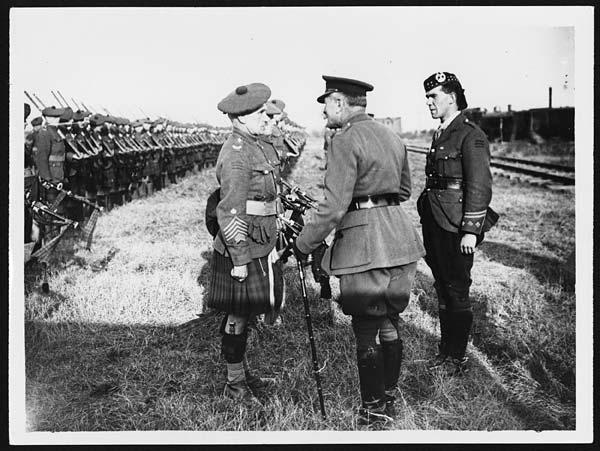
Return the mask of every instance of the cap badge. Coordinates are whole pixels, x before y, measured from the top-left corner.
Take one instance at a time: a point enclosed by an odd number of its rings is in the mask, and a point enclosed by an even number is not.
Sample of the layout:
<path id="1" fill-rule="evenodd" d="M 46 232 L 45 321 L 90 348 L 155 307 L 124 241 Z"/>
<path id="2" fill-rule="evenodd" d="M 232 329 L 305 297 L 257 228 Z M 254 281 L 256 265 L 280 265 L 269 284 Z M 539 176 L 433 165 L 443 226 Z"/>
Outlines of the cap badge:
<path id="1" fill-rule="evenodd" d="M 442 72 L 438 72 L 437 74 L 436 72 L 435 78 L 438 83 L 442 83 L 446 81 L 446 75 Z"/>

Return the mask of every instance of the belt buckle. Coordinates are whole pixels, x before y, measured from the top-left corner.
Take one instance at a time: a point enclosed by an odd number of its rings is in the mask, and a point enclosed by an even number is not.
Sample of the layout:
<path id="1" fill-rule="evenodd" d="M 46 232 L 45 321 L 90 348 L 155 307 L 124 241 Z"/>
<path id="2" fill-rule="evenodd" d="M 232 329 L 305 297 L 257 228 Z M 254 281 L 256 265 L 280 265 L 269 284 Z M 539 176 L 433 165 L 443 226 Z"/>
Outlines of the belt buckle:
<path id="1" fill-rule="evenodd" d="M 369 209 L 375 207 L 376 205 L 373 201 L 370 195 L 365 203 L 363 208 Z"/>

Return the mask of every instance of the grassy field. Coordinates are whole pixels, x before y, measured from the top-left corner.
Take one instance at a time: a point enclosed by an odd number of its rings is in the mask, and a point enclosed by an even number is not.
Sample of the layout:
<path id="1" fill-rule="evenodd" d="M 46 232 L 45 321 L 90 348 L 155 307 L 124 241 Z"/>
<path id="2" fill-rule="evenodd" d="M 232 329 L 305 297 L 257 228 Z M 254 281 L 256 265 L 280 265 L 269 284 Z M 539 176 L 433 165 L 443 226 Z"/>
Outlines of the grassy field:
<path id="1" fill-rule="evenodd" d="M 251 330 L 248 351 L 249 365 L 277 379 L 277 385 L 261 406 L 240 404 L 221 397 L 224 379 L 224 363 L 220 356 L 219 315 L 201 308 L 210 269 L 211 240 L 204 226 L 204 202 L 216 184 L 212 168 L 191 176 L 149 198 L 137 200 L 106 213 L 99 220 L 91 252 L 81 248 L 74 238 L 63 241 L 56 255 L 49 279 L 51 294 L 40 294 L 40 268 L 34 264 L 26 268 L 25 305 L 26 401 L 28 431 L 223 430 L 358 430 L 353 409 L 359 400 L 354 340 L 348 319 L 333 302 L 318 300 L 319 286 L 308 277 L 311 306 L 328 418 L 320 418 L 298 279 L 293 260 L 286 265 L 287 301 L 280 326 L 255 325 Z M 492 430 L 570 430 L 575 428 L 575 284 L 564 261 L 575 246 L 574 192 L 556 191 L 496 179 L 492 205 L 502 217 L 496 227 L 490 231 L 475 258 L 472 293 L 475 309 L 475 325 L 468 353 L 475 365 L 468 377 L 446 379 L 426 371 L 425 360 L 433 354 L 438 340 L 437 307 L 430 270 L 421 260 L 410 305 L 403 315 L 402 335 L 406 352 L 400 383 L 402 396 L 393 429 Z M 320 198 L 324 163 L 320 140 L 311 137 L 290 179 Z M 419 229 L 415 202 L 423 184 L 423 156 L 411 154 L 414 194 L 405 207 Z M 332 284 L 334 297 L 340 294 L 335 279 Z"/>

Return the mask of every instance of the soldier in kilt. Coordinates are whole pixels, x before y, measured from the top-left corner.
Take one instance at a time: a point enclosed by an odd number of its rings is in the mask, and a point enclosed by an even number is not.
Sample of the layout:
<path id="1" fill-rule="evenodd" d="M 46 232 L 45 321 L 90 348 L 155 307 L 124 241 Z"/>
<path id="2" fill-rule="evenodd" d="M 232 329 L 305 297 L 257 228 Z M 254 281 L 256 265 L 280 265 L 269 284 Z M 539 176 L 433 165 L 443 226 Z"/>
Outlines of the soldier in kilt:
<path id="1" fill-rule="evenodd" d="M 276 180 L 279 176 L 279 161 L 273 147 L 264 145 L 258 137 L 268 131 L 269 121 L 265 105 L 270 95 L 270 89 L 260 82 L 238 87 L 218 104 L 218 109 L 228 115 L 232 123 L 232 132 L 222 147 L 217 160 L 216 174 L 220 187 L 220 195 L 216 210 L 219 229 L 213 244 L 212 275 L 207 306 L 223 311 L 225 315 L 220 330 L 222 337 L 222 352 L 227 364 L 227 379 L 223 395 L 238 399 L 253 399 L 259 390 L 274 382 L 251 374 L 245 362 L 248 321 L 258 315 L 280 307 L 283 295 L 282 263 L 278 260 L 275 248 L 278 233 L 276 220 L 278 209 Z"/>

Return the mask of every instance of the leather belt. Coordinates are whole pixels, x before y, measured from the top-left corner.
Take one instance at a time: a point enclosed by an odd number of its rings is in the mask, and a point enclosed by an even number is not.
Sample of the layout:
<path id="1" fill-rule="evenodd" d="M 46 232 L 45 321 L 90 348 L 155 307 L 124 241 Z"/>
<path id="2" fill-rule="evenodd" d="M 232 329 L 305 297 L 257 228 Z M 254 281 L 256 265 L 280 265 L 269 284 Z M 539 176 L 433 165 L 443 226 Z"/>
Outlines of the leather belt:
<path id="1" fill-rule="evenodd" d="M 348 212 L 362 209 L 366 209 L 398 205 L 400 204 L 399 193 L 387 193 L 383 194 L 364 196 L 353 198 L 348 208 Z"/>
<path id="2" fill-rule="evenodd" d="M 277 214 L 277 200 L 270 201 L 266 201 L 246 200 L 246 214 L 250 215 L 259 216 L 269 216 Z"/>
<path id="3" fill-rule="evenodd" d="M 436 178 L 438 177 L 427 177 L 426 182 L 426 188 L 435 189 L 460 189 L 463 187 L 463 183 L 462 179 Z"/>

